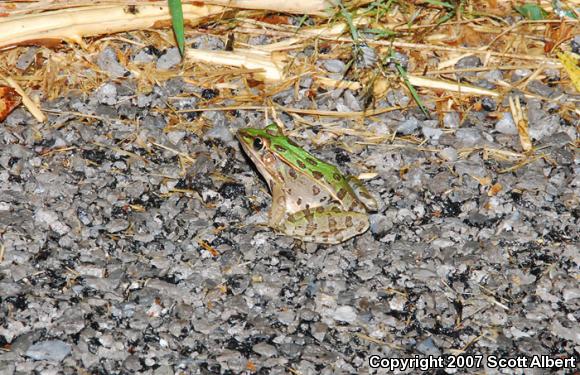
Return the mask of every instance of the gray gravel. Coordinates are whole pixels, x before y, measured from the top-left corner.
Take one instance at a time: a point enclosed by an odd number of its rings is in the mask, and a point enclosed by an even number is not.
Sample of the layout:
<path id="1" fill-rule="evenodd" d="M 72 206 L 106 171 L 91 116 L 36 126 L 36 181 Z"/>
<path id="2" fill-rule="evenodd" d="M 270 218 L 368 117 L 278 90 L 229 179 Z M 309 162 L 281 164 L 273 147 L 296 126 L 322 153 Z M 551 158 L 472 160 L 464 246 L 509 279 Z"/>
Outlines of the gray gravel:
<path id="1" fill-rule="evenodd" d="M 378 145 L 362 146 L 358 137 L 325 131 L 321 126 L 294 131 L 294 140 L 348 173 L 376 172 L 376 177 L 365 183 L 379 202 L 380 210 L 370 216 L 370 231 L 342 245 L 328 246 L 302 243 L 257 225 L 267 217 L 271 199 L 264 184 L 232 136 L 239 127 L 264 125 L 263 113 L 245 110 L 195 113 L 211 126 L 202 133 L 168 128 L 163 108 L 199 108 L 216 93 L 175 78 L 145 94 L 137 92 L 128 71 L 107 48 L 95 60 L 113 79 L 85 98 L 74 92 L 41 106 L 52 110 L 47 124 L 39 124 L 21 107 L 0 124 L 0 245 L 4 255 L 0 263 L 0 374 L 73 374 L 82 371 L 97 374 L 222 374 L 255 373 L 345 374 L 369 372 L 369 355 L 393 358 L 449 354 L 465 349 L 467 354 L 510 356 L 543 354 L 563 358 L 580 357 L 580 274 L 579 225 L 580 160 L 572 142 L 578 140 L 579 117 L 560 117 L 559 105 L 579 98 L 540 81 L 528 89 L 555 99 L 551 102 L 522 98 L 534 144 L 544 155 L 508 173 L 501 172 L 516 163 L 497 159 L 489 150 L 522 152 L 511 115 L 492 116 L 496 103 L 484 97 L 481 112 L 446 112 L 441 125 L 416 109 L 390 112 L 365 120 L 364 129 L 389 139 Z M 316 96 L 320 110 L 361 109 L 360 93 L 341 90 Z M 132 51 L 133 63 L 155 62 L 165 70 L 177 63 L 173 49 L 164 53 L 147 48 Z M 292 89 L 273 98 L 277 103 L 295 107 L 308 107 L 307 91 Z M 377 108 L 411 102 L 403 91 L 390 91 Z M 329 72 L 343 72 L 345 62 L 327 59 L 321 65 Z M 520 80 L 525 72 L 496 72 L 496 79 Z M 460 75 L 463 80 L 493 79 L 487 72 Z M 479 59 L 465 58 L 456 64 L 463 69 L 480 65 Z M 356 127 L 361 124 L 333 119 L 331 126 Z M 488 373 L 524 373 L 523 369 L 507 370 L 487 369 Z M 72 111 L 100 118 L 98 122 L 68 114 Z M 192 44 L 216 46 L 205 36 Z M 483 373 L 474 368 L 444 373 Z M 288 130 L 297 126 L 282 112 Z M 419 147 L 407 140 L 414 138 L 425 142 Z M 303 77 L 300 85 L 311 85 L 310 77 Z M 403 137 L 391 143 L 393 131 Z M 573 370 L 554 369 L 552 373 L 569 373 Z M 18 60 L 27 65 L 29 52 Z"/>

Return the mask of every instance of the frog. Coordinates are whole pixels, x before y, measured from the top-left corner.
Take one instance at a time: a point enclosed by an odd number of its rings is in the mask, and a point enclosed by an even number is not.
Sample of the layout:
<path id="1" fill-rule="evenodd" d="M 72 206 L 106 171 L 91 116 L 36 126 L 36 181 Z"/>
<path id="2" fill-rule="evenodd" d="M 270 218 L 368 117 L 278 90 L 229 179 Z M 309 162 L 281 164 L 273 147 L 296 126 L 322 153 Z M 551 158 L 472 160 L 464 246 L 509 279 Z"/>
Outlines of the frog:
<path id="1" fill-rule="evenodd" d="M 377 210 L 377 202 L 357 177 L 349 175 L 344 175 L 336 166 L 319 159 L 286 136 L 276 124 L 271 124 L 263 128 L 240 128 L 236 135 L 243 149 L 265 180 L 272 197 L 272 202 L 267 225 L 279 234 L 293 237 L 306 242 L 329 244 L 339 244 L 367 231 L 369 227 L 369 213 Z"/>

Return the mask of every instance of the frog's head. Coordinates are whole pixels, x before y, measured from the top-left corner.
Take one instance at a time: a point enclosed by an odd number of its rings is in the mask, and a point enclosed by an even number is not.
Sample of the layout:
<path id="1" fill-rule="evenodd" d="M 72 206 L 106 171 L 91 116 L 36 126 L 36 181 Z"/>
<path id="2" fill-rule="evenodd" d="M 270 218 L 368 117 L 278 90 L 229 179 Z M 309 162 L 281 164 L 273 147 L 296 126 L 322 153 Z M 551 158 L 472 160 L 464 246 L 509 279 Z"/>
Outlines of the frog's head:
<path id="1" fill-rule="evenodd" d="M 275 145 L 280 138 L 284 138 L 282 133 L 275 124 L 269 124 L 265 129 L 251 128 L 243 128 L 238 130 L 237 137 L 242 147 L 271 187 L 272 182 L 272 178 L 277 178 L 277 165 L 281 157 L 277 153 Z"/>

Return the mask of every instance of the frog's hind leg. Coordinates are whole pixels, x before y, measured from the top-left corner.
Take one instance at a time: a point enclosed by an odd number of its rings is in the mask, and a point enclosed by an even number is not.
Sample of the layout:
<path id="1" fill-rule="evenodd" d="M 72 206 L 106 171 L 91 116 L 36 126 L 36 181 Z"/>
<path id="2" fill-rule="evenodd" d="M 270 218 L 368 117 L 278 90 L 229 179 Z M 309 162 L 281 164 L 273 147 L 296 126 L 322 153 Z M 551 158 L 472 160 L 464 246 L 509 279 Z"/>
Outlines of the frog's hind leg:
<path id="1" fill-rule="evenodd" d="M 308 208 L 290 215 L 284 221 L 280 223 L 277 229 L 287 235 L 302 239 L 303 241 L 320 243 L 337 244 L 343 242 L 357 235 L 365 232 L 369 227 L 369 223 L 367 215 L 363 213 L 351 211 L 342 211 L 338 206 L 332 205 L 310 209 Z"/>

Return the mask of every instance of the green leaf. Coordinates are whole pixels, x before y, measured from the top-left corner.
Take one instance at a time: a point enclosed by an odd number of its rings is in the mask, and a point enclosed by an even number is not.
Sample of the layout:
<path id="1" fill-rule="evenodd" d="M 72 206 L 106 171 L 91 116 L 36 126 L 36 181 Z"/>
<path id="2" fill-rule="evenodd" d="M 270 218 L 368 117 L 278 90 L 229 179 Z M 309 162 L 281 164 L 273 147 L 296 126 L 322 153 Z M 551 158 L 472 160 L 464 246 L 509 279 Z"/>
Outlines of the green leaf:
<path id="1" fill-rule="evenodd" d="M 514 9 L 524 17 L 531 20 L 542 20 L 548 18 L 548 13 L 540 7 L 535 4 L 528 3 Z"/>
<path id="2" fill-rule="evenodd" d="M 180 53 L 183 58 L 184 55 L 185 42 L 184 31 L 184 22 L 182 6 L 181 0 L 168 0 L 168 4 L 170 9 L 172 20 L 172 25 L 176 40 Z"/>
<path id="3" fill-rule="evenodd" d="M 427 3 L 431 4 L 431 5 L 444 7 L 449 9 L 453 9 L 455 8 L 454 5 L 453 5 L 449 3 L 436 0 L 426 0 Z"/>
<path id="4" fill-rule="evenodd" d="M 378 29 L 375 28 L 371 29 L 367 29 L 363 30 L 367 33 L 374 34 L 379 38 L 383 38 L 390 37 L 397 35 L 397 33 L 388 29 Z"/>

